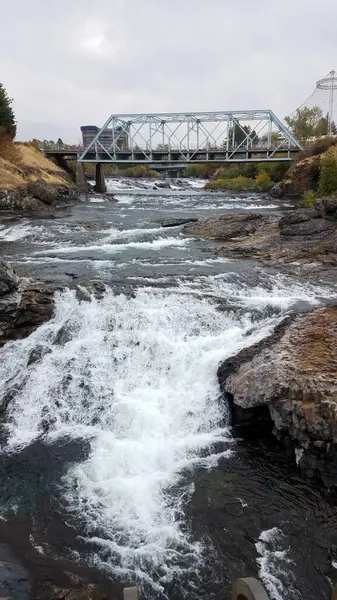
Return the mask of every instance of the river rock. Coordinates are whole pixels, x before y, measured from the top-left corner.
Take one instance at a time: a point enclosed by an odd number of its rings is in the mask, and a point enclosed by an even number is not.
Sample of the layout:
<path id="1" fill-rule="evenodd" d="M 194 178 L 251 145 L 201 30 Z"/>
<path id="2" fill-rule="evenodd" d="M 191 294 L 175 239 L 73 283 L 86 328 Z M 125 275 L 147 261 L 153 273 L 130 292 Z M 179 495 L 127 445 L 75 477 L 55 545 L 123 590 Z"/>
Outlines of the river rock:
<path id="1" fill-rule="evenodd" d="M 283 236 L 307 236 L 316 235 L 328 231 L 333 231 L 335 227 L 333 222 L 326 219 L 321 219 L 315 218 L 308 220 L 304 221 L 295 223 L 288 226 L 281 227 L 280 234 Z"/>
<path id="2" fill-rule="evenodd" d="M 46 210 L 46 208 L 55 207 L 75 203 L 79 198 L 79 191 L 75 186 L 55 184 L 48 183 L 42 179 L 38 179 L 23 186 L 12 189 L 0 189 L 0 210 L 8 210 L 34 212 Z"/>
<path id="3" fill-rule="evenodd" d="M 20 279 L 12 268 L 4 261 L 0 259 L 0 346 L 4 345 L 7 341 L 22 338 L 28 335 L 40 325 L 52 316 L 53 308 L 53 297 L 54 289 L 45 284 L 34 282 L 28 279 Z"/>
<path id="4" fill-rule="evenodd" d="M 234 357 L 228 359 L 218 368 L 218 376 L 223 393 L 233 407 L 239 407 L 242 415 L 248 410 L 251 427 L 258 427 L 258 423 L 254 424 L 255 413 L 260 416 L 262 406 L 267 411 L 275 433 L 281 439 L 289 438 L 297 452 L 300 467 L 309 475 L 320 473 L 321 479 L 326 482 L 329 474 L 330 484 L 337 485 L 337 352 L 337 306 L 326 307 L 285 320 L 275 330 L 273 334 L 251 347 L 243 350 Z M 240 413 L 232 411 L 234 425 L 240 424 Z M 336 466 L 331 477 L 331 462 Z"/>
<path id="5" fill-rule="evenodd" d="M 279 215 L 270 215 L 239 213 L 221 215 L 201 220 L 195 223 L 185 225 L 183 231 L 188 234 L 196 235 L 220 242 L 216 247 L 212 246 L 215 252 L 229 257 L 260 260 L 265 265 L 271 266 L 296 275 L 304 275 L 314 280 L 325 281 L 330 285 L 337 282 L 337 233 L 336 222 L 333 217 L 326 216 L 322 218 L 319 207 L 315 205 L 315 209 L 307 209 L 291 210 Z"/>
<path id="6" fill-rule="evenodd" d="M 184 231 L 189 234 L 199 235 L 205 237 L 221 241 L 230 240 L 234 238 L 241 238 L 255 234 L 260 229 L 267 225 L 278 222 L 278 219 L 272 216 L 246 212 L 247 213 L 237 213 L 229 215 L 222 215 L 201 220 L 194 224 L 184 226 Z"/>
<path id="7" fill-rule="evenodd" d="M 5 260 L 0 259 L 0 297 L 10 293 L 17 289 L 19 284 L 20 280 L 10 265 L 4 261 Z"/>
<path id="8" fill-rule="evenodd" d="M 194 222 L 196 222 L 199 220 L 196 218 L 176 218 L 174 219 L 165 219 L 160 222 L 163 228 L 164 227 L 173 227 L 183 225 Z"/>
<path id="9" fill-rule="evenodd" d="M 315 209 L 306 209 L 302 208 L 302 209 L 291 210 L 284 214 L 279 221 L 279 225 L 281 229 L 284 227 L 308 221 L 312 219 L 319 218 L 321 215 L 319 210 Z"/>
<path id="10" fill-rule="evenodd" d="M 285 193 L 284 188 L 284 182 L 282 181 L 277 183 L 270 189 L 269 194 L 271 196 L 274 198 L 275 198 L 279 199 L 283 197 Z"/>
<path id="11" fill-rule="evenodd" d="M 326 216 L 334 219 L 335 221 L 337 218 L 337 195 L 333 195 L 328 197 L 322 198 L 317 198 L 315 201 L 315 208 L 320 211 L 323 217 Z"/>
<path id="12" fill-rule="evenodd" d="M 170 189 L 170 182 L 168 181 L 156 181 L 155 186 L 160 189 Z"/>

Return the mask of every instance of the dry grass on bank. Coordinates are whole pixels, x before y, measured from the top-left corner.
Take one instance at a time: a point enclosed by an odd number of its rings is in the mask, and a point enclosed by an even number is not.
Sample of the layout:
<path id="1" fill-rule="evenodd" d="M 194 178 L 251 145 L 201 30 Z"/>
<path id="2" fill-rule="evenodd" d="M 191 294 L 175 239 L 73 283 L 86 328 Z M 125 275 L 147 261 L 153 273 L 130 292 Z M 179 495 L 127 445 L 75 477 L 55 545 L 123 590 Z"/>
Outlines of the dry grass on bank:
<path id="1" fill-rule="evenodd" d="M 31 144 L 16 144 L 8 143 L 0 147 L 0 189 L 11 189 L 22 186 L 38 179 L 42 179 L 49 183 L 57 185 L 70 183 L 64 170 L 48 159 L 37 149 Z"/>

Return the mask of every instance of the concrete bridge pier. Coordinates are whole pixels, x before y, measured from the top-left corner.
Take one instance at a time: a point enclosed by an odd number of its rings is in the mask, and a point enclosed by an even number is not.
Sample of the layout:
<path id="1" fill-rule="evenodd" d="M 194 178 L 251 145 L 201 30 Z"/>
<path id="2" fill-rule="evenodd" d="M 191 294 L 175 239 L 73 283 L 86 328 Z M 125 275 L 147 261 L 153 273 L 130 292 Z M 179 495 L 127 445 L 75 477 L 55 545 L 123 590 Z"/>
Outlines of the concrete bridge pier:
<path id="1" fill-rule="evenodd" d="M 88 190 L 88 184 L 83 163 L 77 161 L 76 164 L 76 185 L 80 188 L 84 190 Z"/>
<path id="2" fill-rule="evenodd" d="M 105 193 L 107 190 L 104 174 L 103 170 L 103 166 L 100 162 L 96 164 L 95 173 L 95 182 L 94 191 L 100 193 Z"/>

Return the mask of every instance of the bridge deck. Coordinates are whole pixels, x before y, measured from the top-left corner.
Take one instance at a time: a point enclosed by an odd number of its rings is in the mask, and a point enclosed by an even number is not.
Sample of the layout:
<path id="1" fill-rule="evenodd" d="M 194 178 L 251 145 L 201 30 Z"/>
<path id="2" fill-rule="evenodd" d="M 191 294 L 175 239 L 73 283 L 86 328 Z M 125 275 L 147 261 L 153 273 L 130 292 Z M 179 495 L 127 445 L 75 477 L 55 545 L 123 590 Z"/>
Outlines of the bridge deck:
<path id="1" fill-rule="evenodd" d="M 154 150 L 150 153 L 148 150 L 138 151 L 133 151 L 130 149 L 110 151 L 100 151 L 96 152 L 92 150 L 87 151 L 84 158 L 81 158 L 82 151 L 70 149 L 45 149 L 45 155 L 52 157 L 60 157 L 76 159 L 80 162 L 114 164 L 118 165 L 125 164 L 135 165 L 144 164 L 156 166 L 157 165 L 167 166 L 171 165 L 184 167 L 188 164 L 193 163 L 220 163 L 253 162 L 291 161 L 298 149 L 280 148 L 252 147 L 254 148 L 237 148 L 200 150 L 181 151 L 177 150 L 173 150 L 169 153 L 161 150 Z"/>

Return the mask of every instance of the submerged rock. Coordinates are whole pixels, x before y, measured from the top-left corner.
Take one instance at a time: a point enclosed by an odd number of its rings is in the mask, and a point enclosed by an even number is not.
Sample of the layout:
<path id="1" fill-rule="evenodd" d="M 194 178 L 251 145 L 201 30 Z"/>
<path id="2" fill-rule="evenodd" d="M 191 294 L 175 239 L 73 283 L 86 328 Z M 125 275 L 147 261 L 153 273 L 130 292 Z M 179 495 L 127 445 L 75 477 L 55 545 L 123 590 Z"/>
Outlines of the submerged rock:
<path id="1" fill-rule="evenodd" d="M 30 591 L 31 585 L 29 579 L 29 574 L 26 569 L 13 554 L 9 546 L 3 543 L 0 543 L 0 596 L 2 600 L 10 600 L 11 597 L 19 600 L 23 600 L 30 597 Z"/>
<path id="2" fill-rule="evenodd" d="M 251 347 L 243 350 L 237 355 L 225 361 L 218 369 L 218 376 L 221 388 L 232 406 L 233 425 L 249 424 L 253 429 L 260 427 L 254 416 L 260 418 L 262 408 L 269 419 L 275 434 L 282 440 L 290 439 L 294 448 L 303 452 L 297 452 L 299 466 L 309 475 L 319 475 L 323 483 L 337 486 L 337 305 L 287 319 L 280 324 L 270 336 Z"/>
<path id="3" fill-rule="evenodd" d="M 46 284 L 33 282 L 27 279 L 20 279 L 12 268 L 4 261 L 0 258 L 0 346 L 4 345 L 7 341 L 22 338 L 28 335 L 40 325 L 52 316 L 53 308 L 53 296 L 54 290 Z"/>
<path id="4" fill-rule="evenodd" d="M 169 181 L 156 181 L 155 184 L 156 188 L 163 189 L 170 189 L 170 185 L 171 185 Z"/>
<path id="5" fill-rule="evenodd" d="M 164 227 L 173 227 L 183 225 L 194 222 L 196 222 L 199 220 L 196 218 L 175 218 L 171 219 L 165 219 L 161 221 L 160 222 L 163 228 Z"/>

